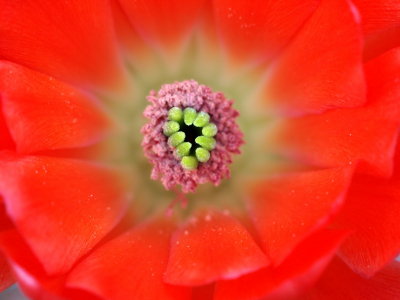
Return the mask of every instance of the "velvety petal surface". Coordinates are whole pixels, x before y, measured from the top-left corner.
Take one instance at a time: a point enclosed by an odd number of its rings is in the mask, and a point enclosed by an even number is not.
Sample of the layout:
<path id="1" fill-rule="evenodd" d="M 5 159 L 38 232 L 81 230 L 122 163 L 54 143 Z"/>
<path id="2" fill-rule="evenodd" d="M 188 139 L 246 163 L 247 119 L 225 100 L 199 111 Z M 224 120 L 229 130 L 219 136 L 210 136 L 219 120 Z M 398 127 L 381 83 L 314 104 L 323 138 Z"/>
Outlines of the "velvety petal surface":
<path id="1" fill-rule="evenodd" d="M 98 300 L 100 299 L 84 291 L 65 288 L 63 276 L 50 276 L 43 270 L 42 266 L 34 255 L 29 247 L 16 230 L 11 229 L 0 233 L 0 247 L 7 255 L 10 259 L 10 264 L 20 287 L 24 294 L 31 299 L 50 300 L 63 300 L 67 299 L 82 300 Z"/>
<path id="2" fill-rule="evenodd" d="M 110 2 L 116 34 L 119 43 L 121 48 L 123 49 L 123 53 L 128 57 L 133 56 L 135 63 L 142 60 L 149 61 L 147 57 L 142 56 L 150 53 L 149 49 L 132 26 L 127 15 L 123 9 L 119 0 L 111 0 Z"/>
<path id="3" fill-rule="evenodd" d="M 293 251 L 294 247 L 309 235 L 318 230 L 328 222 L 341 206 L 350 183 L 352 172 L 351 168 L 332 169 L 299 173 L 277 176 L 252 183 L 248 198 L 249 211 L 258 232 L 264 248 L 274 264 L 278 264 Z"/>
<path id="4" fill-rule="evenodd" d="M 127 203 L 127 196 L 122 179 L 116 171 L 94 164 L 80 161 L 45 157 L 19 156 L 8 154 L 2 154 L 0 158 L 0 192 L 4 197 L 7 213 L 14 223 L 20 233 L 27 242 L 47 272 L 51 274 L 57 274 L 67 271 L 79 258 L 90 250 L 113 228 L 120 219 L 125 210 Z"/>
<path id="5" fill-rule="evenodd" d="M 217 282 L 215 292 L 215 300 L 248 300 L 271 299 L 290 299 L 303 291 L 315 282 L 328 263 L 343 239 L 348 234 L 338 231 L 333 231 L 323 230 L 310 237 L 297 247 L 295 251 L 287 258 L 283 264 L 276 268 L 269 267 L 234 280 Z"/>
<path id="6" fill-rule="evenodd" d="M 119 81 L 121 77 L 120 63 L 117 54 L 109 3 L 105 0 L 90 0 L 86 1 L 76 0 L 67 1 L 29 0 L 18 0 L 12 1 L 0 0 L 0 58 L 15 62 L 82 86 L 95 86 L 102 89 L 111 87 Z"/>
<path id="7" fill-rule="evenodd" d="M 82 261 L 72 272 L 67 279 L 67 285 L 71 287 L 78 287 L 110 300 L 140 299 L 147 300 L 157 299 L 170 300 L 191 300 L 191 290 L 187 288 L 169 285 L 163 282 L 163 274 L 167 264 L 170 238 L 175 226 L 168 220 L 154 220 L 140 225 L 102 246 Z"/>
<path id="8" fill-rule="evenodd" d="M 321 278 L 311 292 L 302 299 L 310 299 L 317 300 L 321 299 L 332 300 L 342 299 L 351 300 L 357 300 L 361 299 L 366 300 L 393 300 L 398 299 L 400 292 L 400 262 L 394 262 L 382 270 L 373 277 L 368 279 L 361 277 L 350 270 L 343 262 L 336 258 L 329 266 Z"/>
<path id="9" fill-rule="evenodd" d="M 15 281 L 14 277 L 9 266 L 8 262 L 5 257 L 1 254 L 0 255 L 0 292 L 12 285 Z"/>
<path id="10" fill-rule="evenodd" d="M 400 162 L 399 155 L 397 155 L 394 176 L 390 179 L 381 179 L 371 176 L 357 175 L 352 184 L 344 207 L 337 222 L 339 227 L 355 229 L 354 233 L 346 240 L 341 249 L 340 255 L 355 271 L 364 275 L 371 276 L 381 269 L 384 265 L 391 261 L 400 251 L 398 217 L 400 213 L 399 196 L 399 172 Z M 376 151 L 375 157 L 370 155 L 370 162 L 380 162 L 382 167 L 386 168 L 386 172 L 378 172 L 378 174 L 389 175 L 392 169 L 394 146 L 398 137 L 399 111 L 398 100 L 400 96 L 400 88 L 398 84 L 400 77 L 400 49 L 394 49 L 371 61 L 365 66 L 369 90 L 368 89 L 370 105 L 366 108 L 369 113 L 362 118 L 355 119 L 363 125 L 352 127 L 348 122 L 348 128 L 342 130 L 350 130 L 356 134 L 356 129 L 366 128 L 379 137 L 376 141 L 371 134 L 369 144 L 363 143 L 364 149 L 369 148 Z M 365 164 L 360 164 L 358 171 L 368 170 Z M 380 119 L 372 119 L 378 115 Z M 371 119 L 375 123 L 370 123 Z"/>
<path id="11" fill-rule="evenodd" d="M 292 115 L 299 115 L 307 113 L 316 113 L 338 107 L 354 107 L 365 103 L 365 85 L 361 61 L 362 57 L 362 39 L 359 16 L 351 3 L 345 0 L 322 0 L 318 8 L 291 43 L 271 68 L 270 78 L 267 82 L 265 93 L 265 101 L 269 101 L 278 111 Z"/>
<path id="12" fill-rule="evenodd" d="M 18 153 L 30 153 L 39 151 L 88 146 L 100 140 L 106 133 L 110 123 L 96 101 L 89 96 L 51 77 L 8 62 L 0 62 L 0 81 L 1 97 L 5 120 L 17 147 Z"/>
<path id="13" fill-rule="evenodd" d="M 400 49 L 395 49 L 371 61 L 366 67 L 366 74 L 368 85 L 368 104 L 364 107 L 349 109 L 339 109 L 317 115 L 285 120 L 281 128 L 276 131 L 279 140 L 276 144 L 281 146 L 281 150 L 288 155 L 312 164 L 322 166 L 351 165 L 360 160 L 360 165 L 358 171 L 374 175 L 389 176 L 392 171 L 393 164 L 392 159 L 397 138 L 400 116 L 400 108 L 398 104 L 398 98 L 400 94 L 400 87 L 398 83 L 400 71 Z"/>
<path id="14" fill-rule="evenodd" d="M 389 29 L 373 34 L 371 34 L 366 37 L 364 51 L 364 60 L 367 61 L 376 57 L 389 50 L 393 48 L 400 47 L 400 25 L 397 27 L 393 27 Z"/>
<path id="15" fill-rule="evenodd" d="M 192 299 L 190 300 L 214 300 L 214 290 L 215 284 L 211 284 L 207 285 L 198 287 L 194 287 L 192 291 Z"/>
<path id="16" fill-rule="evenodd" d="M 135 1 L 125 0 L 119 0 L 123 9 L 124 9 L 136 31 L 150 44 L 158 49 L 167 50 L 173 49 L 183 41 L 194 28 L 194 26 L 199 19 L 200 13 L 204 7 L 205 0 L 180 1 L 178 0 L 165 1 L 159 0 L 139 0 Z"/>
<path id="17" fill-rule="evenodd" d="M 6 122 L 4 118 L 2 107 L 2 102 L 0 99 L 0 150 L 2 150 L 6 149 L 11 150 L 15 149 L 15 145 L 11 137 L 11 135 L 7 126 Z"/>
<path id="18" fill-rule="evenodd" d="M 362 0 L 352 0 L 357 7 L 362 17 L 362 23 L 364 31 L 367 35 L 379 31 L 389 29 L 393 27 L 400 26 L 400 2 L 397 0 L 380 0 L 376 1 Z"/>
<path id="19" fill-rule="evenodd" d="M 397 137 L 398 121 L 394 115 L 398 109 L 393 104 L 392 110 L 386 105 L 378 104 L 359 109 L 354 109 L 342 111 L 334 111 L 320 115 L 290 120 L 281 128 L 283 132 L 280 141 L 285 146 L 286 155 L 317 166 L 326 166 L 353 165 L 360 160 L 360 170 L 366 173 L 386 176 L 390 175 L 392 168 L 392 156 Z"/>
<path id="20" fill-rule="evenodd" d="M 365 276 L 372 276 L 397 256 L 400 252 L 400 229 L 398 218 L 400 214 L 400 147 L 398 147 L 396 161 L 396 167 L 394 177 L 388 180 L 381 179 L 370 176 L 356 176 L 349 191 L 347 200 L 337 222 L 339 227 L 354 229 L 354 233 L 345 241 L 340 250 L 340 255 L 349 266 L 355 271 Z"/>
<path id="21" fill-rule="evenodd" d="M 7 254 L 1 246 L 1 239 L 5 232 L 14 226 L 13 225 L 6 213 L 4 204 L 2 196 L 0 194 L 0 293 L 15 283 L 16 280 L 11 268 L 9 259 L 11 258 L 6 256 Z"/>
<path id="22" fill-rule="evenodd" d="M 166 282 L 177 285 L 203 285 L 218 280 L 235 278 L 247 273 L 257 270 L 269 264 L 269 260 L 267 258 L 255 242 L 248 231 L 232 216 L 215 211 L 210 210 L 199 213 L 192 217 L 174 233 L 171 243 L 171 247 L 169 260 L 165 275 Z"/>
<path id="23" fill-rule="evenodd" d="M 396 100 L 400 97 L 400 87 L 398 83 L 400 80 L 400 47 L 388 51 L 365 64 L 365 70 L 368 86 L 368 101 L 374 103 L 382 103 L 388 105 L 388 110 L 393 108 L 392 102 L 397 104 Z M 398 116 L 397 110 L 394 116 Z"/>
<path id="24" fill-rule="evenodd" d="M 282 47 L 286 45 L 316 8 L 319 1 L 315 0 L 291 0 L 287 1 L 259 0 L 250 1 L 242 0 L 235 1 L 225 0 L 213 0 L 215 18 L 221 38 L 226 48 L 226 55 L 241 59 L 259 61 L 271 59 Z"/>
<path id="25" fill-rule="evenodd" d="M 368 60 L 379 55 L 392 48 L 400 46 L 400 2 L 396 0 L 381 0 L 377 1 L 359 0 L 353 0 L 354 4 L 357 6 L 362 18 L 363 29 L 365 36 L 364 58 Z"/>

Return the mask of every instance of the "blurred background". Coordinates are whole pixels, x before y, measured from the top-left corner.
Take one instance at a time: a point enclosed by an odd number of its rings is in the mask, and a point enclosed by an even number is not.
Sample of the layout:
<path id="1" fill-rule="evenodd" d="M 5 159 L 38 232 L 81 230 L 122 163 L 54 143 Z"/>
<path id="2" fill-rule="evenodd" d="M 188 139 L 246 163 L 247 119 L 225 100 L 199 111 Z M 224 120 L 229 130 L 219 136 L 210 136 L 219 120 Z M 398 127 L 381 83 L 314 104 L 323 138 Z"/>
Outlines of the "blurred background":
<path id="1" fill-rule="evenodd" d="M 0 300 L 25 300 L 29 299 L 25 297 L 20 291 L 16 285 L 13 286 L 1 293 L 0 294 Z"/>

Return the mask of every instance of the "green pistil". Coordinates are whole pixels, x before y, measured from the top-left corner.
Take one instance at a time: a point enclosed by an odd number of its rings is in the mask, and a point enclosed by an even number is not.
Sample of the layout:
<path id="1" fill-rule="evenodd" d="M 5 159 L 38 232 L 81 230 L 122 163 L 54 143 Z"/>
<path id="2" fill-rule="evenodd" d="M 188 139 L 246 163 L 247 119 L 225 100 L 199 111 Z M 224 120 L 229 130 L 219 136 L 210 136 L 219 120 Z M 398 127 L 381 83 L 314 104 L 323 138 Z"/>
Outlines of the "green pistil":
<path id="1" fill-rule="evenodd" d="M 182 110 L 180 107 L 173 107 L 168 112 L 168 119 L 163 128 L 164 135 L 168 136 L 168 144 L 175 148 L 175 156 L 180 159 L 181 165 L 185 170 L 193 170 L 197 169 L 199 163 L 205 163 L 210 159 L 212 150 L 216 147 L 216 141 L 213 137 L 217 134 L 217 127 L 214 123 L 210 123 L 210 115 L 204 111 L 197 112 L 194 108 L 188 107 Z"/>

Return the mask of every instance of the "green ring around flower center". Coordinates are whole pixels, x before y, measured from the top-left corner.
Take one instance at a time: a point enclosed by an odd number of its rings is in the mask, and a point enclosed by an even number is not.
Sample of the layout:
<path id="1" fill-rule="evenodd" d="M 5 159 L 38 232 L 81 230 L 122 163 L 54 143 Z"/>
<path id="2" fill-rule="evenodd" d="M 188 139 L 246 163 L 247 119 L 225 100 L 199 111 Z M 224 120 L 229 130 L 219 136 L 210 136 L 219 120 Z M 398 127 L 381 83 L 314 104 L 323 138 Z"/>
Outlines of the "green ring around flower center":
<path id="1" fill-rule="evenodd" d="M 199 163 L 206 163 L 210 158 L 210 152 L 216 147 L 216 141 L 214 137 L 217 133 L 217 126 L 213 123 L 210 122 L 210 115 L 207 113 L 202 111 L 198 112 L 193 108 L 189 107 L 182 109 L 178 107 L 173 107 L 168 112 L 168 118 L 163 127 L 163 134 L 168 137 L 168 144 L 175 149 L 175 154 L 180 160 L 181 165 L 184 169 L 191 170 L 197 169 Z"/>

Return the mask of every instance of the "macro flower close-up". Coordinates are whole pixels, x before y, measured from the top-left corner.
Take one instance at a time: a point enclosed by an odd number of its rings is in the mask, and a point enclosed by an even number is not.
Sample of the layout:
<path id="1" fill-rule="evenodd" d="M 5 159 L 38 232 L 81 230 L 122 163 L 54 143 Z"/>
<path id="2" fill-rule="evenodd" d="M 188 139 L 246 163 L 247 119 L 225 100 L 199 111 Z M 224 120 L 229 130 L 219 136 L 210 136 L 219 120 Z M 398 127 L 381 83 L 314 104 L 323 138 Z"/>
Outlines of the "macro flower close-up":
<path id="1" fill-rule="evenodd" d="M 400 300 L 400 147 L 398 143 L 400 123 L 400 1 L 393 0 L 0 0 L 0 299 L 9 300 L 7 293 L 19 290 L 21 299 L 48 300 L 237 300 L 297 299 Z"/>

